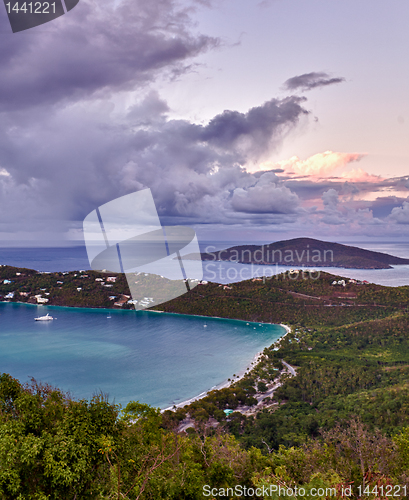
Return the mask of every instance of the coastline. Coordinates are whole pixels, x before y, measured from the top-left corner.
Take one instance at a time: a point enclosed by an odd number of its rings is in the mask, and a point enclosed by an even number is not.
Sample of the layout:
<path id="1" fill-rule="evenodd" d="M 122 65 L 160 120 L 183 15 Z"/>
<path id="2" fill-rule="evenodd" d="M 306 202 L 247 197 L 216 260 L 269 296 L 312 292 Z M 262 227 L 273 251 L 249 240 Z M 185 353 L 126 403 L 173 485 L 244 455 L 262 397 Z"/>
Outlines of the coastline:
<path id="1" fill-rule="evenodd" d="M 161 409 L 161 413 L 168 410 L 173 410 L 176 408 L 181 408 L 201 399 L 205 397 L 212 391 L 220 390 L 228 387 L 242 379 L 245 375 L 247 371 L 254 369 L 261 360 L 263 356 L 264 348 L 263 351 L 257 352 L 250 362 L 244 369 L 240 370 L 234 380 L 225 380 L 219 384 L 213 387 L 208 390 L 203 392 L 198 395 L 168 407 Z M 279 344 L 284 337 L 292 331 L 290 326 L 280 323 L 278 325 L 285 329 L 286 333 L 273 343 L 270 347 L 275 345 L 279 348 Z"/>
<path id="2" fill-rule="evenodd" d="M 178 316 L 200 318 L 212 320 L 213 319 L 238 322 L 250 324 L 277 325 L 279 323 L 271 323 L 260 321 L 255 321 L 224 317 L 220 316 L 208 316 L 192 314 L 170 312 L 159 310 L 143 309 L 139 310 L 133 309 L 109 308 L 99 307 L 71 306 L 65 306 L 49 304 L 33 304 L 21 301 L 14 301 L 0 300 L 0 304 L 16 304 L 39 308 L 69 309 L 70 310 L 86 310 L 106 312 L 113 313 L 111 312 L 124 313 L 151 313 Z M 285 325 L 279 324 L 285 328 L 287 328 Z"/>

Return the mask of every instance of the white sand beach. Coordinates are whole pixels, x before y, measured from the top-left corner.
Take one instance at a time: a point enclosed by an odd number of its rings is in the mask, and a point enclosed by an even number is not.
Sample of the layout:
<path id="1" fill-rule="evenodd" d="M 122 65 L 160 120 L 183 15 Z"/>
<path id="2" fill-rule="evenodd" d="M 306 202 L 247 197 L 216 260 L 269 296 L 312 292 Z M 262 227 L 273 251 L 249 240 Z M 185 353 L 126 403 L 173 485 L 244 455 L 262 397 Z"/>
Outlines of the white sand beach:
<path id="1" fill-rule="evenodd" d="M 245 368 L 238 372 L 234 378 L 228 379 L 206 391 L 201 393 L 198 395 L 174 405 L 161 410 L 161 412 L 168 410 L 172 410 L 175 408 L 181 408 L 201 399 L 208 395 L 211 391 L 226 388 L 243 378 L 246 372 L 250 371 L 260 362 L 263 355 L 263 351 L 260 351 L 254 356 L 252 360 Z M 275 342 L 271 345 L 276 345 L 278 348 L 280 342 L 287 334 L 291 332 L 291 328 L 287 325 L 279 323 L 279 326 L 283 327 L 287 332 Z"/>

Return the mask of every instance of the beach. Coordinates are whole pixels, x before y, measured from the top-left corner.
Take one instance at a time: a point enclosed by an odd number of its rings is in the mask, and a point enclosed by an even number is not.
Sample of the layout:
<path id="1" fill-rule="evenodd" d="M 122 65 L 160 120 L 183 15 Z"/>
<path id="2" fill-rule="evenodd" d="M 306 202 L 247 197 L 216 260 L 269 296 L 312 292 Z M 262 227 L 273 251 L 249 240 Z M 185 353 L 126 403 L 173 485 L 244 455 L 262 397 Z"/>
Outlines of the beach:
<path id="1" fill-rule="evenodd" d="M 246 373 L 256 367 L 261 360 L 263 356 L 263 351 L 257 352 L 251 361 L 244 369 L 240 370 L 234 379 L 227 379 L 215 386 L 214 386 L 207 391 L 202 392 L 198 395 L 163 409 L 160 411 L 163 412 L 168 410 L 172 410 L 176 408 L 181 408 L 201 399 L 207 396 L 210 392 L 215 390 L 219 390 L 230 387 L 232 384 L 237 382 L 244 377 Z M 281 323 L 278 325 L 287 330 L 285 334 L 272 344 L 278 347 L 280 342 L 287 334 L 291 332 L 291 328 L 287 325 Z"/>

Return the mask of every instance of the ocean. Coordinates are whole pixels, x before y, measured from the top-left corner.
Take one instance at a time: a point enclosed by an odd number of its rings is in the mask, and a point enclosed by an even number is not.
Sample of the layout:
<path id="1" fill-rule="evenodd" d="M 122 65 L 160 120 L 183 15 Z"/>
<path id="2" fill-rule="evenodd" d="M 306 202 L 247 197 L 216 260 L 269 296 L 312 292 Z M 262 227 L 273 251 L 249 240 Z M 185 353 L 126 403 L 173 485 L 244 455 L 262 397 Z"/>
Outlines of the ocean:
<path id="1" fill-rule="evenodd" d="M 39 271 L 53 272 L 58 271 L 86 270 L 90 268 L 85 246 L 74 246 L 61 248 L 0 248 L 0 264 L 4 264 L 35 269 Z M 203 280 L 226 284 L 252 278 L 256 276 L 269 276 L 281 273 L 290 268 L 283 266 L 258 266 L 246 265 L 229 262 L 219 262 L 205 261 L 203 265 Z M 387 286 L 400 286 L 409 285 L 409 265 L 398 265 L 390 269 L 374 270 L 332 268 L 316 268 L 333 274 L 356 279 Z M 370 250 L 382 252 L 409 259 L 409 243 L 379 242 L 351 242 L 350 245 Z M 225 248 L 244 243 L 242 242 L 218 242 L 208 251 Z M 205 251 L 212 243 L 208 242 L 200 242 L 201 251 Z"/>

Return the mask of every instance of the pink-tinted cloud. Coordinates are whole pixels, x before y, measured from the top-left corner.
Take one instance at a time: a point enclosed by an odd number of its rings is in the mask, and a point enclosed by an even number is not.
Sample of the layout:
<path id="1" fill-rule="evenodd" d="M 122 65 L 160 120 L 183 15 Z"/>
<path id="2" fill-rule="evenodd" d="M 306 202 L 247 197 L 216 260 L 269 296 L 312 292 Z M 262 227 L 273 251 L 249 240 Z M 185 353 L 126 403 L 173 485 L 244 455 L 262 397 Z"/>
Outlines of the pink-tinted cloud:
<path id="1" fill-rule="evenodd" d="M 283 169 L 285 173 L 293 177 L 306 176 L 311 176 L 317 178 L 330 176 L 336 170 L 345 167 L 352 162 L 359 161 L 366 155 L 359 153 L 345 153 L 329 151 L 325 151 L 311 156 L 305 160 L 301 160 L 298 156 L 294 156 L 287 160 L 280 161 L 275 163 L 269 162 L 263 163 L 261 166 L 262 169 Z"/>
<path id="2" fill-rule="evenodd" d="M 346 180 L 350 182 L 360 182 L 379 183 L 385 180 L 380 176 L 369 174 L 359 167 L 358 169 L 354 169 L 346 172 L 343 172 L 340 176 L 341 178 Z"/>

